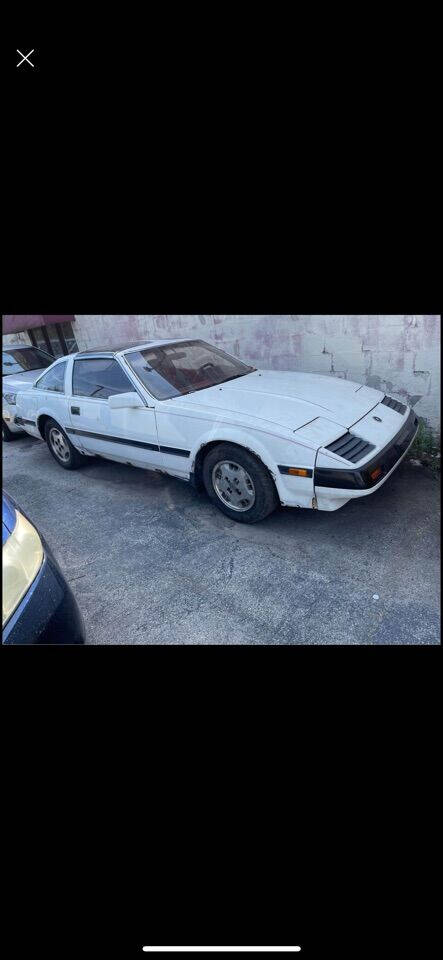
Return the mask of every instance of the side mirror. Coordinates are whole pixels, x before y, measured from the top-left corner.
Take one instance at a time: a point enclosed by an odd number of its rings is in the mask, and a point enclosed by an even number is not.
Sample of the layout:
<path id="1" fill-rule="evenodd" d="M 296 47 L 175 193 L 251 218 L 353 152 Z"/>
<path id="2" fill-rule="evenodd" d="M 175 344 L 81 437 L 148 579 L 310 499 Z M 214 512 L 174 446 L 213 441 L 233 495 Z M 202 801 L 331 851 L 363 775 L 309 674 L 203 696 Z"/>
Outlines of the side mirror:
<path id="1" fill-rule="evenodd" d="M 108 403 L 111 409 L 134 408 L 142 408 L 146 406 L 139 395 L 135 392 L 130 392 L 112 395 L 108 398 Z"/>

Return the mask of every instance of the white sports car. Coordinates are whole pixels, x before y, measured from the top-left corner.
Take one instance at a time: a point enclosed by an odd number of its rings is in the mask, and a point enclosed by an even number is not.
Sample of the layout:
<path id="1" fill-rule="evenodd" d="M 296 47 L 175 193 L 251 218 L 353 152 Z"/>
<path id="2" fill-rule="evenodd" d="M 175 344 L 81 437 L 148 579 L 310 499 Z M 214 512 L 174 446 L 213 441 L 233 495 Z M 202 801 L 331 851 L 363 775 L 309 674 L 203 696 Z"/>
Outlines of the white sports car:
<path id="1" fill-rule="evenodd" d="M 169 474 L 205 488 L 211 501 L 234 521 L 255 522 L 269 515 L 277 505 L 334 511 L 351 499 L 368 495 L 382 485 L 404 457 L 419 427 L 414 410 L 374 389 L 345 380 L 314 374 L 258 370 L 199 339 L 150 341 L 113 350 L 84 351 L 55 361 L 27 392 L 17 393 L 15 422 L 30 434 L 46 441 L 55 461 L 67 470 L 79 466 L 87 456 L 98 456 Z"/>

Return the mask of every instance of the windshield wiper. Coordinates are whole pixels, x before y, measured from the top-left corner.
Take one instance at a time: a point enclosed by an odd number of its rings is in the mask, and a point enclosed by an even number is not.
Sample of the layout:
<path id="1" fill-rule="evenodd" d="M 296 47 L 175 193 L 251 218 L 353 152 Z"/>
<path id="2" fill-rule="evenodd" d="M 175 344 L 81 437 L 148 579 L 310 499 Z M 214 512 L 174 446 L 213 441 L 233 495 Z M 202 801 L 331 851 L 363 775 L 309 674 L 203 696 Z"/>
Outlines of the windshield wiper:
<path id="1" fill-rule="evenodd" d="M 252 368 L 252 369 L 244 373 L 239 373 L 230 377 L 229 377 L 224 380 L 220 381 L 216 384 L 213 385 L 217 385 L 221 383 L 225 383 L 237 378 L 243 377 L 247 375 L 252 372 L 255 372 L 255 368 Z"/>
<path id="2" fill-rule="evenodd" d="M 174 399 L 179 396 L 187 395 L 201 390 L 210 389 L 215 386 L 225 383 L 237 378 L 245 376 L 252 372 L 256 372 L 256 368 L 253 368 L 245 373 L 239 373 L 220 381 L 216 381 L 213 383 L 205 385 L 184 390 L 177 394 L 172 397 L 166 398 L 164 399 Z"/>

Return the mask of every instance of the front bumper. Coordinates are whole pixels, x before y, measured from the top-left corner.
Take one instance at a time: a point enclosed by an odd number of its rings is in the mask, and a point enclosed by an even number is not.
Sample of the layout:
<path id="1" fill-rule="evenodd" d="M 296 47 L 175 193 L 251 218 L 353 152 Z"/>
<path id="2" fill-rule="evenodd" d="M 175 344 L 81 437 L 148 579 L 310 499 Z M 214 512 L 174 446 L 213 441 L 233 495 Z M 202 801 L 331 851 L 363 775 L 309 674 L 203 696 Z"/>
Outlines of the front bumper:
<path id="1" fill-rule="evenodd" d="M 329 468 L 314 468 L 314 486 L 344 490 L 365 491 L 382 484 L 387 477 L 398 464 L 415 438 L 418 428 L 418 418 L 412 409 L 409 416 L 398 433 L 389 444 L 375 455 L 373 459 L 360 468 L 351 469 Z M 380 468 L 381 472 L 374 478 L 370 476 Z"/>

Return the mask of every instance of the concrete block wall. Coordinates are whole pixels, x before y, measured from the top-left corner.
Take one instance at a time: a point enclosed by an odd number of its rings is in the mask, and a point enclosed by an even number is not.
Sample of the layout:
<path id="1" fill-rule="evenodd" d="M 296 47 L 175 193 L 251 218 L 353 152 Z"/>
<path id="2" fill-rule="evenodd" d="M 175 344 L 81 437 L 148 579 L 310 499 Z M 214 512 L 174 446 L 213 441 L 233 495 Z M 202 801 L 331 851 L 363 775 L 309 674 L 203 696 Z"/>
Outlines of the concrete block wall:
<path id="1" fill-rule="evenodd" d="M 117 344 L 139 338 L 200 337 L 257 366 L 268 369 L 314 372 L 352 380 L 372 386 L 414 406 L 416 411 L 435 432 L 440 432 L 440 318 L 436 315 L 345 315 L 339 316 L 317 315 L 76 315 L 75 334 L 80 349 Z"/>

